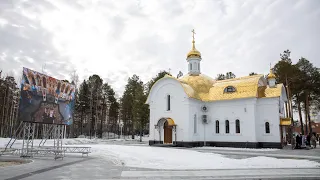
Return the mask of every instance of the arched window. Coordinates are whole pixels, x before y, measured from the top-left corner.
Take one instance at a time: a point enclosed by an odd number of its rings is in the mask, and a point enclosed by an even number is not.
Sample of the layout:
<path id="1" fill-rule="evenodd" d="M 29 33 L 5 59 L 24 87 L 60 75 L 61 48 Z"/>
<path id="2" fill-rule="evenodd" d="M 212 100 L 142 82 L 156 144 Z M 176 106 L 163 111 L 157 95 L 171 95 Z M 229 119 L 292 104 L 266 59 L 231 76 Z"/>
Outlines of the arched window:
<path id="1" fill-rule="evenodd" d="M 192 69 L 192 63 L 189 64 L 190 68 L 190 72 Z"/>
<path id="2" fill-rule="evenodd" d="M 169 99 L 171 99 L 170 95 L 167 95 L 167 111 L 170 111 L 171 109 L 171 100 Z"/>
<path id="3" fill-rule="evenodd" d="M 216 120 L 216 134 L 220 133 L 219 132 L 219 122 L 220 121 Z"/>
<path id="4" fill-rule="evenodd" d="M 229 132 L 229 121 L 227 119 L 225 122 L 225 131 L 227 135 Z"/>
<path id="5" fill-rule="evenodd" d="M 200 72 L 200 63 L 198 63 L 198 69 Z"/>
<path id="6" fill-rule="evenodd" d="M 193 64 L 195 71 L 197 67 L 197 66 L 196 62 L 194 62 Z"/>
<path id="7" fill-rule="evenodd" d="M 237 118 L 236 123 L 236 133 L 240 133 L 240 122 Z"/>
<path id="8" fill-rule="evenodd" d="M 231 93 L 236 91 L 236 88 L 232 86 L 228 86 L 224 89 L 224 93 Z"/>
<path id="9" fill-rule="evenodd" d="M 265 122 L 265 133 L 269 134 L 270 132 L 270 127 L 269 122 Z"/>

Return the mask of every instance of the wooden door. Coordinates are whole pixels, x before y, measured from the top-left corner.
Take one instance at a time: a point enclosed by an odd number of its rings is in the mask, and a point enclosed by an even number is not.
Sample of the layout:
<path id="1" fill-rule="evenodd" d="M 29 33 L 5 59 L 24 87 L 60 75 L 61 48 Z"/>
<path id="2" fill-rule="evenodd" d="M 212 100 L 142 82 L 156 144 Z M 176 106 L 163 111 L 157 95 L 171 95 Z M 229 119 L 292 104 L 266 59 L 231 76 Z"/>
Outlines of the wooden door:
<path id="1" fill-rule="evenodd" d="M 168 126 L 167 120 L 164 125 L 164 143 L 172 143 L 172 127 L 170 126 Z"/>

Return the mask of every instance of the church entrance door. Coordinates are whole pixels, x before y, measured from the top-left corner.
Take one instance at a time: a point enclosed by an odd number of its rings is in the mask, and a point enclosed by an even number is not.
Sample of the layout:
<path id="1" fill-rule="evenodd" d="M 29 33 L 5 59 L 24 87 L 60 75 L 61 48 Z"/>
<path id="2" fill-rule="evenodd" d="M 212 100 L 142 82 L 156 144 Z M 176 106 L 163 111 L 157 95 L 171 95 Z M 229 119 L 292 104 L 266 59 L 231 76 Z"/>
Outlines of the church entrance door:
<path id="1" fill-rule="evenodd" d="M 172 143 L 172 126 L 170 126 L 169 127 L 168 122 L 167 120 L 164 124 L 164 142 L 165 144 Z"/>

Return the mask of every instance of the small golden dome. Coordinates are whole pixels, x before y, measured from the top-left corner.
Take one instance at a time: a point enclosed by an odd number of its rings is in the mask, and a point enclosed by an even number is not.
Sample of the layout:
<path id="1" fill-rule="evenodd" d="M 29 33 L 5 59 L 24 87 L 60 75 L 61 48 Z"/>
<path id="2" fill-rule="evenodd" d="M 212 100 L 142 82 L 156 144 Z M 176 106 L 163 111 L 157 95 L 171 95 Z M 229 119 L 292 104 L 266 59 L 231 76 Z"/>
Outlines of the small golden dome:
<path id="1" fill-rule="evenodd" d="M 194 48 L 190 51 L 189 52 L 187 55 L 187 59 L 188 58 L 194 57 L 201 58 L 201 53 L 196 49 Z"/>
<path id="2" fill-rule="evenodd" d="M 201 54 L 195 47 L 195 40 L 194 35 L 195 33 L 194 28 L 192 31 L 193 35 L 192 48 L 187 55 L 187 58 L 191 58 L 194 57 L 202 59 L 201 58 Z"/>
<path id="3" fill-rule="evenodd" d="M 270 73 L 268 74 L 267 79 L 277 78 L 276 77 L 276 76 L 272 71 L 272 69 L 270 69 Z"/>

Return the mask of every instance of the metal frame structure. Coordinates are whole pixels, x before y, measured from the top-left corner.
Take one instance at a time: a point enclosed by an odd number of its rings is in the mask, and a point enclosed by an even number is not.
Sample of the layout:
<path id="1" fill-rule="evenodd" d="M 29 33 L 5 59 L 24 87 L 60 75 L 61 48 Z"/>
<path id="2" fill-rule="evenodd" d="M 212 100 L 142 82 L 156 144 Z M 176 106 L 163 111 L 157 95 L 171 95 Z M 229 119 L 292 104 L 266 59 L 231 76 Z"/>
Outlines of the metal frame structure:
<path id="1" fill-rule="evenodd" d="M 64 146 L 60 149 L 64 152 L 62 153 L 81 153 L 82 155 L 86 154 L 88 156 L 89 153 L 91 153 L 91 147 L 68 147 Z M 41 149 L 52 149 L 55 147 L 51 146 L 45 146 L 41 147 Z"/>
<path id="2" fill-rule="evenodd" d="M 5 150 L 0 154 L 9 154 L 18 156 L 23 157 L 46 156 L 54 156 L 54 159 L 58 159 L 61 158 L 62 160 L 66 153 L 81 153 L 83 157 L 83 155 L 91 153 L 91 147 L 67 147 L 63 146 L 62 140 L 65 134 L 66 125 L 56 124 L 44 124 L 42 134 L 43 139 L 41 141 L 38 146 L 34 146 L 34 138 L 36 130 L 36 123 L 32 122 L 22 122 L 19 126 L 14 135 L 7 144 Z M 11 149 L 12 145 L 14 144 L 16 140 L 21 138 L 23 139 L 22 148 L 20 149 Z M 54 146 L 44 146 L 48 138 L 53 138 L 54 142 Z"/>
<path id="3" fill-rule="evenodd" d="M 64 152 L 62 150 L 62 144 L 63 146 L 62 140 L 64 136 L 64 131 L 65 125 L 52 125 L 54 126 L 53 129 L 54 145 L 53 149 L 56 151 L 54 151 L 55 153 L 55 159 L 59 158 L 63 158 L 64 156 Z"/>
<path id="4" fill-rule="evenodd" d="M 32 122 L 23 122 L 23 141 L 22 148 L 21 157 L 32 157 L 32 153 L 31 150 L 33 149 L 34 141 L 35 126 L 36 124 Z"/>
<path id="5" fill-rule="evenodd" d="M 38 149 L 34 148 L 34 138 L 35 134 L 36 124 L 35 122 L 21 122 L 21 123 L 16 131 L 7 144 L 4 151 L 0 153 L 3 154 L 7 153 L 8 148 L 12 148 L 13 145 L 18 138 L 21 138 L 21 133 L 22 135 L 23 142 L 22 144 L 22 148 L 20 149 L 11 150 L 9 153 L 11 152 L 12 154 L 17 155 L 17 153 L 22 157 L 32 157 L 35 155 L 41 155 L 41 156 L 49 154 L 53 154 L 55 155 L 55 159 L 62 158 L 63 158 L 64 154 L 63 145 L 62 140 L 64 136 L 66 125 L 54 124 L 44 124 L 42 135 L 43 138 L 39 144 L 39 147 L 44 146 L 45 142 L 51 137 L 49 136 L 53 137 L 54 141 L 54 146 L 50 149 Z"/>
<path id="6" fill-rule="evenodd" d="M 44 146 L 45 142 L 46 144 L 47 139 L 49 139 L 51 135 L 52 138 L 52 134 L 54 127 L 55 126 L 51 126 L 47 124 L 43 124 L 43 130 L 42 128 L 43 137 L 39 144 L 39 147 Z"/>
<path id="7" fill-rule="evenodd" d="M 23 122 L 21 122 L 11 138 L 7 144 L 4 151 L 5 152 L 8 148 L 12 148 L 12 146 L 18 138 L 21 138 L 21 135 L 23 130 L 22 126 L 23 128 Z"/>

